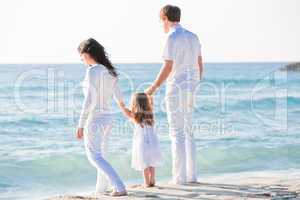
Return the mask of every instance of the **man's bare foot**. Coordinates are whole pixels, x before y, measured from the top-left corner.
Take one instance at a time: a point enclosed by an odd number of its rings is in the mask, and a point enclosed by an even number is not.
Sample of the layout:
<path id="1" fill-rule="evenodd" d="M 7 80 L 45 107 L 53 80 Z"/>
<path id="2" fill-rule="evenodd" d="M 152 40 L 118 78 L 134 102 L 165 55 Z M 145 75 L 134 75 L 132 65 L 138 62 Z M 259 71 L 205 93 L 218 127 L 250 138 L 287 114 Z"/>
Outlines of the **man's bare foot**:
<path id="1" fill-rule="evenodd" d="M 113 191 L 110 195 L 110 196 L 115 197 L 124 196 L 128 195 L 127 194 L 126 190 L 125 190 L 121 192 Z"/>
<path id="2" fill-rule="evenodd" d="M 190 184 L 200 184 L 200 181 L 199 183 L 197 179 L 190 179 L 192 180 L 188 180 L 187 183 Z"/>
<path id="3" fill-rule="evenodd" d="M 196 181 L 189 181 L 186 183 L 191 184 L 200 184 L 200 182 Z"/>
<path id="4" fill-rule="evenodd" d="M 168 182 L 168 184 L 173 185 L 184 185 L 188 184 L 185 182 L 181 182 L 172 180 Z"/>

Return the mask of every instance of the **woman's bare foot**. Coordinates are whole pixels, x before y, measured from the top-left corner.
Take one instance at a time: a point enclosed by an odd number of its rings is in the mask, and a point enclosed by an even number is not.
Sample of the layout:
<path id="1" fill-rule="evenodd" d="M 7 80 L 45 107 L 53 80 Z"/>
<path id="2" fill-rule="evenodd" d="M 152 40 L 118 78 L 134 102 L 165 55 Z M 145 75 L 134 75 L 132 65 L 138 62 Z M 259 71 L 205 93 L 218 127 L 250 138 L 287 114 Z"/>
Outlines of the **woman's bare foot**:
<path id="1" fill-rule="evenodd" d="M 151 184 L 145 184 L 145 182 L 142 186 L 146 188 L 152 187 L 151 186 Z"/>
<path id="2" fill-rule="evenodd" d="M 128 195 L 127 194 L 126 190 L 125 190 L 121 192 L 113 191 L 110 195 L 110 196 L 115 197 L 124 196 Z"/>
<path id="3" fill-rule="evenodd" d="M 141 184 L 137 184 L 129 186 L 129 188 L 136 188 L 144 186 Z"/>

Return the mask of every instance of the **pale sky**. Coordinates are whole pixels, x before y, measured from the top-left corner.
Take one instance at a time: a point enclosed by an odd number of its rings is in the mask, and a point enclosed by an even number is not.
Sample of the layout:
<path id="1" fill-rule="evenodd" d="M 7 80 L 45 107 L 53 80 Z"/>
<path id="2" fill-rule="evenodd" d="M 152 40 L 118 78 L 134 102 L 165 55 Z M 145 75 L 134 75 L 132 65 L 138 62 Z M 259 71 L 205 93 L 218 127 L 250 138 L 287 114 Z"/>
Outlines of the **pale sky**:
<path id="1" fill-rule="evenodd" d="M 167 1 L 161 0 L 54 0 L 0 0 L 0 63 L 56 63 L 81 62 L 76 49 L 81 40 L 93 37 L 105 46 L 113 62 L 161 62 L 161 51 L 165 37 L 158 16 L 160 8 L 166 4 L 176 4 L 182 9 L 182 25 L 199 36 L 202 46 L 203 57 L 206 62 L 288 61 L 300 61 L 300 0 L 294 0 L 173 0 Z"/>

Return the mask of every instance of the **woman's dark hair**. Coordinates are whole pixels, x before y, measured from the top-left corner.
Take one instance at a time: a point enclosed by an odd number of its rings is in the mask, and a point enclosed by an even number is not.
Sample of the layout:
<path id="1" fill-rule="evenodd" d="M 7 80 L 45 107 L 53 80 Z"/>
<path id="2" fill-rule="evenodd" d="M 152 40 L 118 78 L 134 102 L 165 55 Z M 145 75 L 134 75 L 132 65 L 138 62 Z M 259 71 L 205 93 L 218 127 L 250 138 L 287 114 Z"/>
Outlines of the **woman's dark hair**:
<path id="1" fill-rule="evenodd" d="M 132 98 L 132 109 L 134 120 L 143 127 L 144 125 L 148 125 L 153 126 L 154 124 L 154 119 L 152 106 L 152 102 L 150 97 L 145 93 L 135 93 Z"/>
<path id="2" fill-rule="evenodd" d="M 174 22 L 180 22 L 181 15 L 181 11 L 179 7 L 171 5 L 168 5 L 164 6 L 161 10 L 162 13 L 163 11 L 163 14 L 167 17 L 169 21 Z"/>
<path id="3" fill-rule="evenodd" d="M 93 38 L 90 38 L 81 42 L 78 48 L 78 50 L 80 54 L 85 53 L 89 54 L 98 64 L 103 64 L 112 76 L 117 77 L 118 75 L 115 68 L 112 64 L 108 57 L 106 52 L 103 46 Z"/>

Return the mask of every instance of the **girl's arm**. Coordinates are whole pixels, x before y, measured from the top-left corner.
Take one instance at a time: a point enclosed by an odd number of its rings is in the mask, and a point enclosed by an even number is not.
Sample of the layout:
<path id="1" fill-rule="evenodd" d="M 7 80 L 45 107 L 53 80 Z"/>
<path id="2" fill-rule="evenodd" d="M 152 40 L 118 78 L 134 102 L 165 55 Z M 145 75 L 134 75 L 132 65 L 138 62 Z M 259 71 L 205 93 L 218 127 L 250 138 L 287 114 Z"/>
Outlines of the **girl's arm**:
<path id="1" fill-rule="evenodd" d="M 121 100 L 119 103 L 118 101 L 118 105 L 122 111 L 122 112 L 131 122 L 135 124 L 137 122 L 134 120 L 134 116 L 133 114 L 125 105 Z"/>
<path id="2" fill-rule="evenodd" d="M 128 118 L 133 122 L 134 122 L 134 117 L 132 112 L 127 108 L 126 107 L 123 100 L 123 96 L 121 91 L 120 90 L 118 86 L 117 82 L 116 80 L 113 90 L 113 95 L 116 102 L 119 107 L 124 115 Z"/>
<path id="3" fill-rule="evenodd" d="M 126 108 L 126 107 L 123 100 L 123 96 L 121 91 L 118 85 L 118 81 L 116 81 L 113 88 L 113 96 L 115 100 L 115 101 L 121 110 L 124 115 L 129 118 L 132 118 L 132 114 L 130 110 Z"/>
<path id="4" fill-rule="evenodd" d="M 127 108 L 126 108 L 125 104 L 121 101 L 117 103 L 119 104 L 118 105 L 122 111 L 124 115 L 128 118 L 132 120 L 133 118 L 133 113 Z"/>

